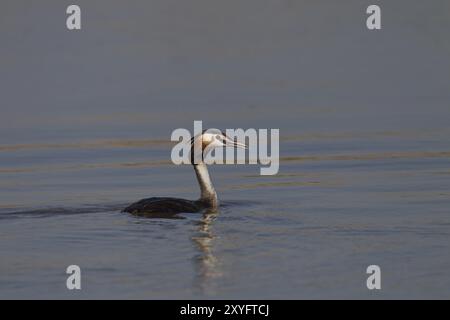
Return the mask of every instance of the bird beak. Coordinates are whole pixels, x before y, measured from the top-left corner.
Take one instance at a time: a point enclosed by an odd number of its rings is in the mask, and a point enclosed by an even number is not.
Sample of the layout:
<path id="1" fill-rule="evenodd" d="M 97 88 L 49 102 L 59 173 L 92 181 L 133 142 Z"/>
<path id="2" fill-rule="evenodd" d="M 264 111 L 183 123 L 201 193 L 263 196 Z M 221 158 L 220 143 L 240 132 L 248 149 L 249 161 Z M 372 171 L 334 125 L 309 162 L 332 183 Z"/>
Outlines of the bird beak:
<path id="1" fill-rule="evenodd" d="M 226 147 L 231 147 L 243 149 L 248 149 L 247 145 L 242 143 L 237 142 L 232 140 L 227 137 L 225 139 L 225 143 Z"/>

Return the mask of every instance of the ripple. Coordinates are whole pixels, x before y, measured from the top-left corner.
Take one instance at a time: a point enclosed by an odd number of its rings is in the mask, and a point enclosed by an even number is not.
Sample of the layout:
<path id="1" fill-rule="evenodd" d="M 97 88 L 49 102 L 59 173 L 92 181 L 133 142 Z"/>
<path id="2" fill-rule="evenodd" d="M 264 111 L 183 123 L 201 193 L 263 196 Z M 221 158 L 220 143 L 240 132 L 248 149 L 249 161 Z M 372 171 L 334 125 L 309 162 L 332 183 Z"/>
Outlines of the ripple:
<path id="1" fill-rule="evenodd" d="M 111 204 L 109 205 L 94 205 L 75 207 L 50 207 L 30 209 L 25 210 L 9 211 L 0 211 L 0 219 L 16 218 L 27 217 L 50 217 L 64 215 L 69 215 L 84 214 L 104 212 L 111 212 L 118 211 L 122 210 L 125 206 L 124 204 Z"/>
<path id="2" fill-rule="evenodd" d="M 280 158 L 281 161 L 292 162 L 315 161 L 366 161 L 375 160 L 398 159 L 412 159 L 435 158 L 450 158 L 450 151 L 413 151 L 409 152 L 383 152 L 377 153 L 355 154 L 347 154 L 325 155 L 286 156 Z"/>
<path id="3" fill-rule="evenodd" d="M 108 140 L 90 141 L 67 143 L 45 143 L 23 144 L 0 145 L 0 152 L 9 151 L 7 152 L 15 151 L 41 149 L 80 149 L 103 148 L 142 148 L 159 145 L 165 145 L 169 146 L 173 144 L 173 142 L 163 139 L 144 139 L 142 140 Z"/>

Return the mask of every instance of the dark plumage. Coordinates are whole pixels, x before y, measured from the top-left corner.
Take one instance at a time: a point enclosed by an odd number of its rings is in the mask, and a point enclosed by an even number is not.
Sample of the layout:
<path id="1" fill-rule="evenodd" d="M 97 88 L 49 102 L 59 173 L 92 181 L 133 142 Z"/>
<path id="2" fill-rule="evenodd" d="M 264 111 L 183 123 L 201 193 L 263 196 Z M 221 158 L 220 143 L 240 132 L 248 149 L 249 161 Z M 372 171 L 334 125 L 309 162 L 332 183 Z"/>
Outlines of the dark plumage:
<path id="1" fill-rule="evenodd" d="M 167 197 L 154 197 L 150 198 L 144 199 L 132 204 L 124 209 L 123 212 L 127 212 L 133 214 L 153 213 L 170 214 L 174 214 L 183 212 L 188 213 L 192 213 L 201 211 L 204 207 L 200 201 L 193 201 L 184 199 Z"/>

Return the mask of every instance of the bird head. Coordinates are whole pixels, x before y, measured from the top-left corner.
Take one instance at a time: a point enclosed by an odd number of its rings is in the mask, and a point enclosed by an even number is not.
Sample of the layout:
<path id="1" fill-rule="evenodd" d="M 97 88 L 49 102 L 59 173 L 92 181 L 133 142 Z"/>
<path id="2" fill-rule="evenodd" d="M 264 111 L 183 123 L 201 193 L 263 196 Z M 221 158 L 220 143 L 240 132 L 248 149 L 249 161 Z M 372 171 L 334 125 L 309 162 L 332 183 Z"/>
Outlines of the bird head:
<path id="1" fill-rule="evenodd" d="M 223 132 L 217 129 L 209 129 L 202 132 L 203 133 L 196 136 L 191 139 L 191 159 L 193 158 L 194 152 L 195 142 L 201 149 L 202 155 L 202 159 L 210 152 L 215 148 L 226 147 L 245 149 L 247 149 L 247 145 L 243 143 L 240 143 L 230 138 Z"/>

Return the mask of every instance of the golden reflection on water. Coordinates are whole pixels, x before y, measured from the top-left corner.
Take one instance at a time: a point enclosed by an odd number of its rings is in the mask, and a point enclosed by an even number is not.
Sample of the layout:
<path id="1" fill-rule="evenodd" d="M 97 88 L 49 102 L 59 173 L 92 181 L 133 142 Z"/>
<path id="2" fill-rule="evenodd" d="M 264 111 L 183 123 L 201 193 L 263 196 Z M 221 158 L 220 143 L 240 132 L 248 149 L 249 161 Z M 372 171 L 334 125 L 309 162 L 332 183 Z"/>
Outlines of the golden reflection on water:
<path id="1" fill-rule="evenodd" d="M 450 151 L 444 150 L 442 151 L 421 151 L 399 152 L 360 153 L 346 154 L 334 154 L 291 156 L 280 157 L 280 162 L 298 163 L 303 162 L 332 161 L 366 161 L 408 159 L 444 158 L 450 158 Z M 72 171 L 89 169 L 120 168 L 143 168 L 159 166 L 169 166 L 173 164 L 170 160 L 148 160 L 150 161 L 132 162 L 112 162 L 106 163 L 78 164 L 68 165 L 36 166 L 17 168 L 4 168 L 0 169 L 0 173 L 25 173 L 43 171 Z"/>
<path id="2" fill-rule="evenodd" d="M 0 145 L 0 151 L 16 151 L 34 149 L 80 149 L 103 148 L 142 148 L 160 145 L 165 146 L 163 145 L 169 146 L 174 143 L 169 140 L 156 139 L 150 140 L 151 139 L 143 140 L 109 140 L 87 141 L 82 142 L 62 143 L 44 143 L 26 144 L 22 144 Z"/>
<path id="3" fill-rule="evenodd" d="M 339 154 L 308 156 L 309 155 L 301 156 L 291 156 L 281 157 L 280 161 L 292 162 L 311 161 L 360 161 L 375 160 L 398 159 L 410 159 L 433 158 L 450 158 L 450 151 L 445 150 L 443 151 L 419 151 L 397 152 L 383 152 L 373 153 L 343 154 Z"/>
<path id="4" fill-rule="evenodd" d="M 105 139 L 78 141 L 72 142 L 38 143 L 30 143 L 6 144 L 0 145 L 0 152 L 25 150 L 34 149 L 80 149 L 103 148 L 146 148 L 154 146 L 170 146 L 176 143 L 167 138 L 158 138 L 154 139 Z M 396 138 L 412 139 L 415 140 L 439 136 L 444 137 L 450 135 L 450 128 L 441 129 L 414 131 L 403 130 L 401 131 L 390 131 L 368 132 L 361 131 L 341 132 L 308 132 L 301 134 L 289 135 L 281 135 L 280 141 L 290 142 L 301 141 L 305 142 L 312 141 L 331 141 L 357 139 Z"/>

